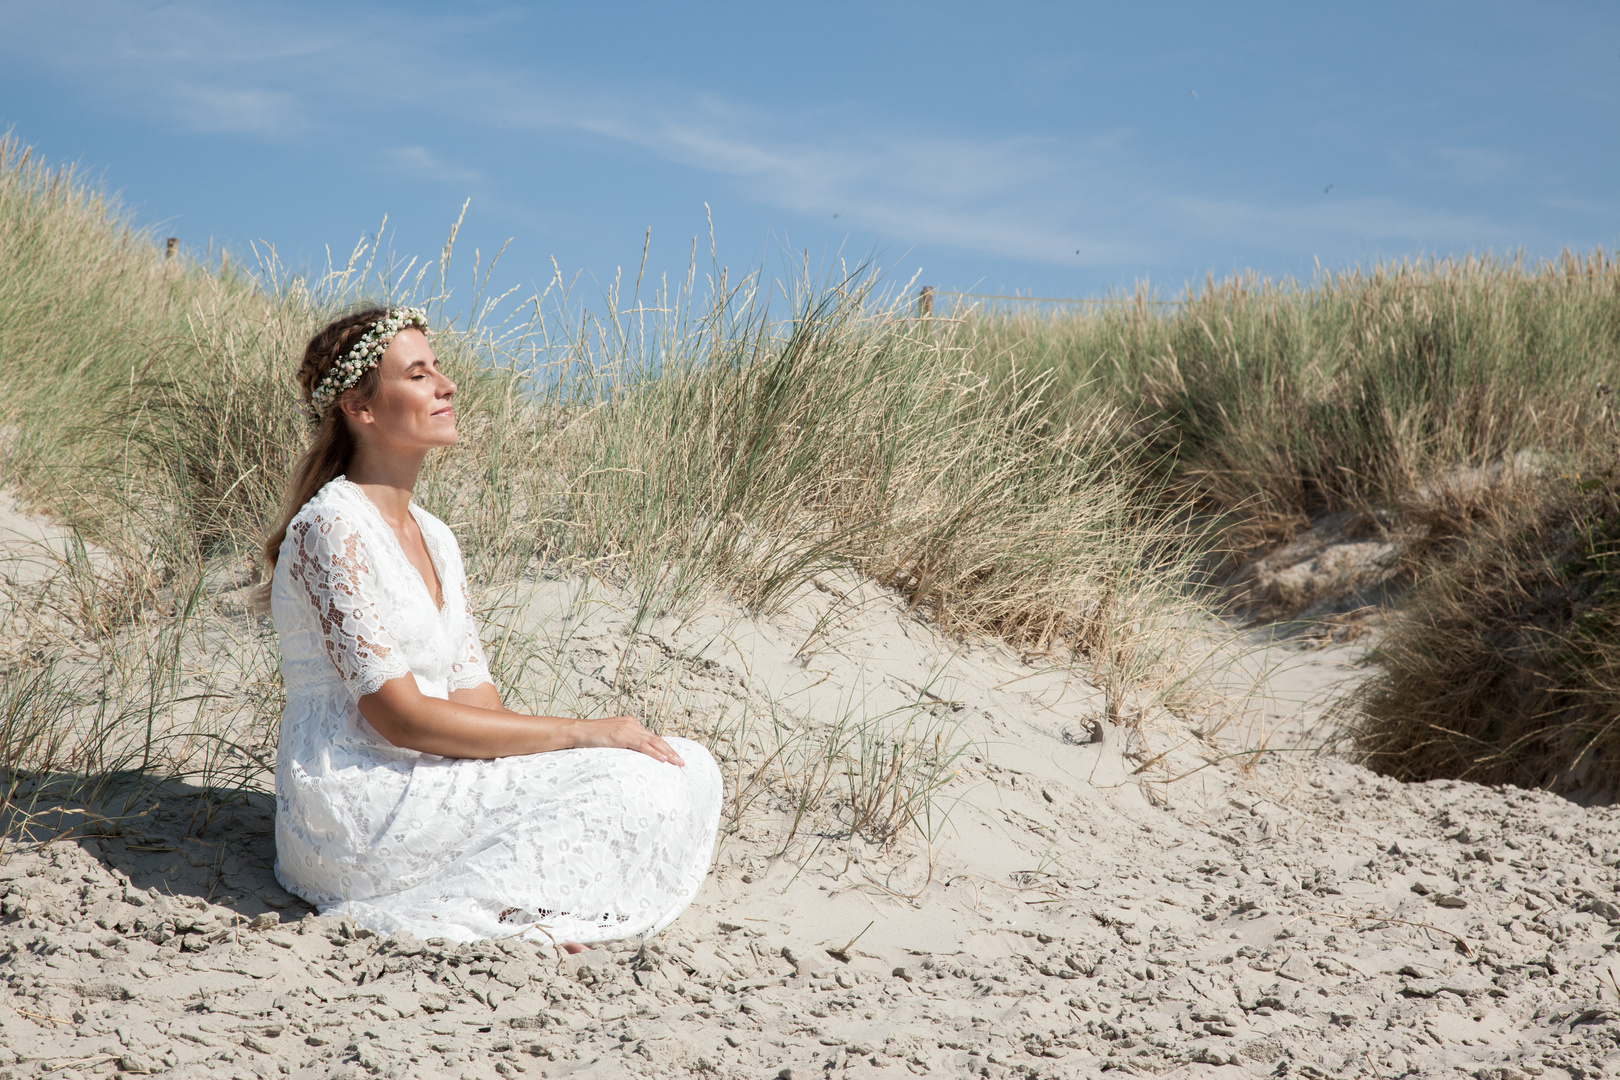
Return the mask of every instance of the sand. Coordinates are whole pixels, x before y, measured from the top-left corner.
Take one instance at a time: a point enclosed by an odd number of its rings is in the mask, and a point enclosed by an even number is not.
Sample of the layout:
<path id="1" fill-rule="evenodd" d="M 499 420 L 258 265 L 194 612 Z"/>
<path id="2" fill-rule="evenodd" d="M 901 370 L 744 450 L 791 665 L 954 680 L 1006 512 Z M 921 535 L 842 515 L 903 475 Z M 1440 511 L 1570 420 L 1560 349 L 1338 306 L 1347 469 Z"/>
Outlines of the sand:
<path id="1" fill-rule="evenodd" d="M 928 837 L 874 845 L 840 835 L 850 806 L 793 825 L 792 779 L 756 780 L 732 758 L 734 801 L 712 875 L 689 911 L 645 947 L 599 948 L 574 957 L 519 940 L 463 945 L 376 935 L 318 915 L 272 882 L 271 800 L 263 791 L 171 789 L 155 811 L 67 838 L 9 844 L 0 867 L 0 1078 L 153 1073 L 179 1077 L 948 1076 L 1437 1076 L 1581 1078 L 1620 1074 L 1617 814 L 1537 792 L 1454 783 L 1398 785 L 1337 756 L 1321 707 L 1340 680 L 1357 677 L 1358 644 L 1322 649 L 1250 641 L 1228 669 L 1234 694 L 1263 674 L 1248 710 L 1212 734 L 1214 713 L 1156 708 L 1144 694 L 1119 704 L 1134 727 L 1108 725 L 1104 694 L 1078 671 L 992 643 L 946 642 L 890 595 L 853 579 L 829 575 L 787 610 L 759 618 L 718 601 L 682 618 L 637 613 L 634 597 L 601 582 L 538 579 L 484 598 L 498 620 L 489 636 L 539 704 L 585 708 L 630 703 L 720 747 L 785 740 L 778 760 L 792 762 L 837 727 L 956 740 Z M 221 611 L 240 601 L 222 586 Z"/>

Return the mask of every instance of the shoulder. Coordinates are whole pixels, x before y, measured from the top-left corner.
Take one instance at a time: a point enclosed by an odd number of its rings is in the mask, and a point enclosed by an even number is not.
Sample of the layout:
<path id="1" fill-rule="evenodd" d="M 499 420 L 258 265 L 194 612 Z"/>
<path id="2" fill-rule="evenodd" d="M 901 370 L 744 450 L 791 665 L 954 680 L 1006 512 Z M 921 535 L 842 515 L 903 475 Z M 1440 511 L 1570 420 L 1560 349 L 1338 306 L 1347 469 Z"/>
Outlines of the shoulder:
<path id="1" fill-rule="evenodd" d="M 338 517 L 353 518 L 358 517 L 353 485 L 340 476 L 326 483 L 301 507 L 291 520 L 295 522 L 312 521 L 318 518 L 328 520 Z"/>
<path id="2" fill-rule="evenodd" d="M 295 544 L 319 543 L 332 537 L 334 530 L 346 536 L 363 535 L 367 518 L 364 508 L 357 500 L 354 486 L 340 477 L 327 483 L 308 500 L 288 522 L 287 542 Z"/>

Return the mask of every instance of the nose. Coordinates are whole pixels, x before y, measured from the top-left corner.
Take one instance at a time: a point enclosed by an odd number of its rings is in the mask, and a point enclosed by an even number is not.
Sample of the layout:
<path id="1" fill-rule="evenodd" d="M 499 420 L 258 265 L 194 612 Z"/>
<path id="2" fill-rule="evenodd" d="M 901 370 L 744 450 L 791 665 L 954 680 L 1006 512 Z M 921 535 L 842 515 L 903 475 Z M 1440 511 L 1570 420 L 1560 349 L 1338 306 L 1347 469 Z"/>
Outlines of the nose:
<path id="1" fill-rule="evenodd" d="M 453 396 L 457 388 L 456 384 L 448 377 L 441 373 L 440 377 L 442 381 L 440 396 L 447 398 Z"/>

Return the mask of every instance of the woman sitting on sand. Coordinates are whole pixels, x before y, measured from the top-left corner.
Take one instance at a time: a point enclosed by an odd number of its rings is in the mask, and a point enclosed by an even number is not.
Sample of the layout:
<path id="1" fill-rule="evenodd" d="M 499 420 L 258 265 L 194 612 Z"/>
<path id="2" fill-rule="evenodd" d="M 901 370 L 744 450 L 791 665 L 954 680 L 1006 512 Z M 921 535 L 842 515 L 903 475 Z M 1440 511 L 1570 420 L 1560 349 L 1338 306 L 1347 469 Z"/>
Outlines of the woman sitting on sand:
<path id="1" fill-rule="evenodd" d="M 372 930 L 463 940 L 521 934 L 581 947 L 578 943 L 644 938 L 664 928 L 690 903 L 708 871 L 723 791 L 718 768 L 706 749 L 687 740 L 660 738 L 629 716 L 589 720 L 524 715 L 504 708 L 491 679 L 471 611 L 459 548 L 448 526 L 410 501 L 427 452 L 457 442 L 453 382 L 439 370 L 421 308 L 371 308 L 337 319 L 310 339 L 297 378 L 315 424 L 313 442 L 294 470 L 280 527 L 266 540 L 270 606 L 280 642 L 286 697 L 277 764 L 277 879 L 326 913 L 343 915 Z"/>

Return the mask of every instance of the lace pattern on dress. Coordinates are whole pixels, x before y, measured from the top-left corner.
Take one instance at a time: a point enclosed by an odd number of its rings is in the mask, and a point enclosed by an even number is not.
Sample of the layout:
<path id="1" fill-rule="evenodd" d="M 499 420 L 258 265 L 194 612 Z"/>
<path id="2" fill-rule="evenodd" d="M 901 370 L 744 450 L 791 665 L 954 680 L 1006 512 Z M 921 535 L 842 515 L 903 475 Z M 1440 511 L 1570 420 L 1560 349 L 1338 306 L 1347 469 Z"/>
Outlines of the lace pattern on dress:
<path id="1" fill-rule="evenodd" d="M 410 510 L 417 523 L 440 584 L 442 606 L 431 604 L 441 625 L 451 624 L 459 593 L 464 622 L 459 644 L 455 645 L 447 683 L 447 690 L 468 689 L 493 681 L 486 662 L 472 609 L 459 547 L 446 526 L 437 518 L 411 503 Z M 349 493 L 368 513 L 378 531 L 387 534 L 385 546 L 397 558 L 402 576 L 420 580 L 422 594 L 432 601 L 429 584 L 410 563 L 385 520 L 361 488 L 341 476 L 335 483 Z"/>
<path id="2" fill-rule="evenodd" d="M 293 546 L 289 577 L 303 591 L 316 614 L 327 655 L 355 700 L 379 689 L 385 682 L 408 674 L 410 669 L 383 622 L 374 598 L 378 595 L 374 572 L 360 532 L 340 516 L 315 514 L 294 521 L 290 528 Z"/>
<path id="3" fill-rule="evenodd" d="M 470 598 L 466 594 L 464 577 L 462 578 L 466 633 L 463 641 L 458 648 L 458 658 L 452 662 L 448 684 L 449 690 L 469 689 L 485 683 L 493 683 L 485 658 L 471 606 Z"/>
<path id="4" fill-rule="evenodd" d="M 454 590 L 444 584 L 444 615 L 448 618 L 459 591 L 463 617 L 463 632 L 453 645 L 454 653 L 447 685 L 451 690 L 472 688 L 493 681 L 487 665 L 471 603 L 470 592 L 458 545 L 443 523 L 426 513 L 417 513 L 417 518 L 434 564 L 440 571 L 442 582 L 446 577 L 454 583 Z"/>

